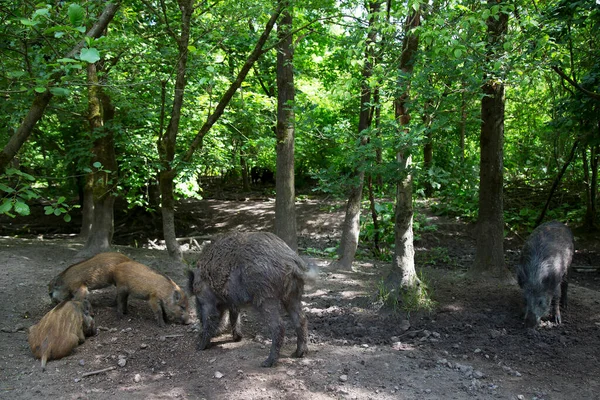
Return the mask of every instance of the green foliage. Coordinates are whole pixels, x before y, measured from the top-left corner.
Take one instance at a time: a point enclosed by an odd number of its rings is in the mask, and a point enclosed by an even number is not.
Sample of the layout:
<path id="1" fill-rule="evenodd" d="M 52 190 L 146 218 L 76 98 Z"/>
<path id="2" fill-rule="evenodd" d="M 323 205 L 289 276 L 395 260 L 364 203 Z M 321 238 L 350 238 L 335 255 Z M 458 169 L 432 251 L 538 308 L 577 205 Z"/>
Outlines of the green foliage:
<path id="1" fill-rule="evenodd" d="M 81 207 L 78 205 L 70 205 L 65 202 L 66 198 L 62 196 L 57 199 L 57 200 L 53 202 L 49 205 L 45 206 L 44 209 L 46 215 L 52 215 L 59 216 L 63 215 L 64 222 L 71 222 L 71 217 L 70 213 L 72 210 Z"/>
<path id="2" fill-rule="evenodd" d="M 33 189 L 32 184 L 35 180 L 33 176 L 13 168 L 8 168 L 4 174 L 0 175 L 0 194 L 2 202 L 0 204 L 0 213 L 8 216 L 14 218 L 17 214 L 23 216 L 30 215 L 30 209 L 27 203 L 32 200 L 40 197 L 38 193 Z"/>
<path id="3" fill-rule="evenodd" d="M 379 281 L 377 288 L 377 300 L 381 302 L 386 307 L 390 309 L 395 313 L 399 312 L 403 312 L 410 316 L 410 313 L 415 312 L 424 311 L 429 313 L 433 312 L 437 304 L 433 298 L 432 290 L 423 273 L 421 271 L 419 278 L 419 282 L 411 287 L 398 287 L 391 290 L 387 288 L 383 279 Z"/>

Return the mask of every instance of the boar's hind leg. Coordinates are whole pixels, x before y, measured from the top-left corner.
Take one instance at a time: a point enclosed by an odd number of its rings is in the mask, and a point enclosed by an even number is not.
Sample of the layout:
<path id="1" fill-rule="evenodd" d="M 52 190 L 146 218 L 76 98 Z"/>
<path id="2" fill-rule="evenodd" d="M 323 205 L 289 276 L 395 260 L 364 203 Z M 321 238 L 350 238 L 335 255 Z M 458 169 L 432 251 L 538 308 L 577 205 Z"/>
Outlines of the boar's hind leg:
<path id="1" fill-rule="evenodd" d="M 291 355 L 294 357 L 302 358 L 307 351 L 307 338 L 308 334 L 307 323 L 306 317 L 302 308 L 300 300 L 290 302 L 286 305 L 286 309 L 295 327 L 297 338 L 297 347 L 296 351 Z"/>
<path id="2" fill-rule="evenodd" d="M 561 288 L 560 305 L 563 309 L 567 307 L 567 295 L 568 283 L 566 275 L 561 283 Z"/>
<path id="3" fill-rule="evenodd" d="M 553 315 L 552 314 L 553 320 L 556 324 L 561 324 L 560 304 L 562 299 L 561 298 L 561 285 L 557 285 L 551 303 Z"/>
<path id="4" fill-rule="evenodd" d="M 268 320 L 270 330 L 272 338 L 272 343 L 269 355 L 267 359 L 262 364 L 263 367 L 271 367 L 277 362 L 284 339 L 285 335 L 285 328 L 280 313 L 280 304 L 279 300 L 272 299 L 268 299 L 261 305 L 260 310 L 263 317 Z"/>
<path id="5" fill-rule="evenodd" d="M 242 340 L 241 325 L 239 310 L 235 309 L 233 307 L 229 309 L 229 317 L 231 325 L 232 330 L 233 340 L 237 342 Z"/>

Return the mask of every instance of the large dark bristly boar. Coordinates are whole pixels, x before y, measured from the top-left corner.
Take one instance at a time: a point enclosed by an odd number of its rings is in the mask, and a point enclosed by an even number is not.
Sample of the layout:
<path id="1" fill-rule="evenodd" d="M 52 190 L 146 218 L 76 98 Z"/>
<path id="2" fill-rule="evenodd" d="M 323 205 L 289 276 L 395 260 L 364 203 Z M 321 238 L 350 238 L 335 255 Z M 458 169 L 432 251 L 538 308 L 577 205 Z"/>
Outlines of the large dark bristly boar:
<path id="1" fill-rule="evenodd" d="M 173 280 L 143 264 L 133 261 L 128 261 L 117 265 L 113 269 L 113 277 L 117 290 L 117 311 L 120 316 L 127 314 L 127 303 L 129 295 L 148 301 L 159 325 L 164 327 L 165 321 L 187 324 L 189 323 L 189 308 L 187 295 Z"/>
<path id="2" fill-rule="evenodd" d="M 552 221 L 541 225 L 534 230 L 524 245 L 519 262 L 516 269 L 518 282 L 523 291 L 525 303 L 525 326 L 532 329 L 537 326 L 541 318 L 547 316 L 552 305 L 552 320 L 559 325 L 561 321 L 560 307 L 566 307 L 567 301 L 567 291 L 568 285 L 567 276 L 574 252 L 574 245 L 573 236 L 569 228 L 557 221 Z"/>
<path id="3" fill-rule="evenodd" d="M 253 305 L 268 322 L 272 337 L 272 344 L 268 358 L 261 364 L 266 367 L 271 367 L 276 363 L 284 340 L 284 325 L 280 313 L 284 308 L 290 316 L 295 327 L 297 338 L 297 347 L 293 357 L 303 357 L 307 350 L 307 322 L 301 302 L 305 281 L 314 279 L 316 273 L 282 240 L 272 233 L 237 233 L 226 235 L 207 245 L 202 251 L 195 270 L 188 272 L 188 283 L 190 292 L 196 296 L 197 313 L 202 323 L 202 329 L 197 346 L 198 350 L 204 350 L 209 346 L 211 338 L 216 334 L 221 319 L 228 310 L 234 339 L 239 342 L 241 336 L 239 312 L 242 306 Z"/>
<path id="4" fill-rule="evenodd" d="M 91 305 L 87 299 L 64 300 L 56 306 L 43 317 L 38 324 L 34 325 L 29 329 L 28 340 L 31 350 L 35 357 L 41 359 L 41 366 L 44 371 L 48 360 L 59 359 L 70 354 L 74 348 L 85 341 L 85 337 L 95 335 L 96 331 Z"/>
<path id="5" fill-rule="evenodd" d="M 85 291 L 104 288 L 114 284 L 112 276 L 114 266 L 127 261 L 131 261 L 131 259 L 123 254 L 111 252 L 101 253 L 100 254 L 76 264 L 70 266 L 52 279 L 48 286 L 49 294 L 53 302 L 57 303 L 61 301 L 69 299 L 77 292 L 81 290 Z"/>

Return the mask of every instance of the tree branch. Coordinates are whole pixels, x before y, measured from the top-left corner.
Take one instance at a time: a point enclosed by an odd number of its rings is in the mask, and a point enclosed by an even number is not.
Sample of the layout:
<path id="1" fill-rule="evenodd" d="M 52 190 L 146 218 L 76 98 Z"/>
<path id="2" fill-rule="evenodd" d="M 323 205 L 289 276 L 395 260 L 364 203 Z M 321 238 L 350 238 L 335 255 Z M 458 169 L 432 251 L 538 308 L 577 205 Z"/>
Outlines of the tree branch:
<path id="1" fill-rule="evenodd" d="M 560 76 L 565 80 L 572 86 L 576 88 L 578 90 L 585 94 L 589 97 L 596 100 L 600 100 L 600 93 L 593 92 L 588 90 L 584 88 L 573 79 L 568 76 L 563 70 L 556 66 L 552 66 L 551 68 Z"/>

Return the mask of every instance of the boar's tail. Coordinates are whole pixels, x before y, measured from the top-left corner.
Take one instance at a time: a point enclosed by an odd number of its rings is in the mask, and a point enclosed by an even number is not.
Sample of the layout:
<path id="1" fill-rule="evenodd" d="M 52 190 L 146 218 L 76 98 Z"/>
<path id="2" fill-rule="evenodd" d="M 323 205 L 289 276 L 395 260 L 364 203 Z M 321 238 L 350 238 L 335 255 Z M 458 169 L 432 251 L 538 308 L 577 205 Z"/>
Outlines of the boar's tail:
<path id="1" fill-rule="evenodd" d="M 307 257 L 303 257 L 295 261 L 298 267 L 298 271 L 300 274 L 302 280 L 307 283 L 314 283 L 318 276 L 319 271 L 317 266 L 312 259 Z"/>

